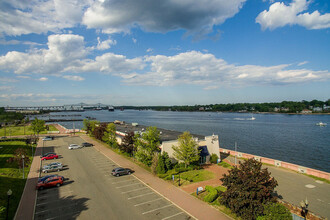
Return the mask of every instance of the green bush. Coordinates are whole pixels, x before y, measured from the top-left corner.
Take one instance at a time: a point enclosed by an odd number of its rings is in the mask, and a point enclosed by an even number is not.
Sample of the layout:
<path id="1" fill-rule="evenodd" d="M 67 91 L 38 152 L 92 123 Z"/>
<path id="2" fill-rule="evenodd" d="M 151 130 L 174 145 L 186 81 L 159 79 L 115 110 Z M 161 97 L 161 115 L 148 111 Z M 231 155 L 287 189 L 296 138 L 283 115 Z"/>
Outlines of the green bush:
<path id="1" fill-rule="evenodd" d="M 210 158 L 210 162 L 214 164 L 216 164 L 218 159 L 220 158 L 215 154 L 212 154 Z"/>
<path id="2" fill-rule="evenodd" d="M 292 216 L 289 210 L 283 205 L 279 203 L 269 203 L 265 205 L 264 206 L 264 212 L 263 210 L 264 215 L 262 216 L 258 216 L 257 220 L 292 220 Z"/>
<path id="3" fill-rule="evenodd" d="M 210 203 L 211 203 L 218 198 L 219 195 L 217 190 L 214 187 L 210 186 L 205 186 L 205 190 L 209 193 L 204 197 L 204 201 Z"/>

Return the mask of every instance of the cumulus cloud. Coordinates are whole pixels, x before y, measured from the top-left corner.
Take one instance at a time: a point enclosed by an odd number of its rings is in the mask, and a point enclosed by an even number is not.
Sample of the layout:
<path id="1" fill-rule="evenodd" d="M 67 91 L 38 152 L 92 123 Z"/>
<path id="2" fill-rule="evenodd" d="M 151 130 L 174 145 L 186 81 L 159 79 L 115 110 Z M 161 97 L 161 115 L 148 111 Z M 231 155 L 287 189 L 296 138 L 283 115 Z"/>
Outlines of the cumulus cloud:
<path id="1" fill-rule="evenodd" d="M 83 23 L 89 28 L 94 28 L 101 29 L 105 33 L 120 33 L 118 32 L 128 33 L 132 27 L 140 27 L 146 31 L 163 33 L 179 29 L 183 29 L 187 30 L 189 34 L 199 34 L 203 35 L 211 32 L 214 25 L 218 25 L 224 23 L 227 19 L 232 17 L 239 11 L 246 0 L 201 0 L 197 1 L 193 0 L 178 1 L 166 0 L 124 0 L 118 1 L 104 0 L 100 0 L 95 2 L 85 11 L 83 18 Z"/>
<path id="2" fill-rule="evenodd" d="M 299 25 L 304 27 L 308 29 L 324 29 L 330 27 L 330 13 L 326 13 L 322 15 L 317 10 L 310 14 L 309 12 L 301 13 L 308 9 L 308 5 L 312 2 L 305 0 L 293 0 L 293 2 L 286 6 L 283 2 L 276 2 L 271 5 L 268 11 L 266 9 L 258 15 L 255 22 L 260 24 L 263 30 L 267 29 L 267 28 L 271 30 L 288 25 Z"/>
<path id="3" fill-rule="evenodd" d="M 13 0 L 2 0 L 0 3 L 0 33 L 15 36 L 24 34 L 37 33 L 37 34 L 46 33 L 49 31 L 55 32 L 59 32 L 61 29 L 73 27 L 81 22 L 81 19 L 85 9 L 90 4 L 91 0 L 31 0 L 27 1 Z"/>
<path id="4" fill-rule="evenodd" d="M 301 66 L 306 64 L 310 62 L 306 61 L 304 61 L 299 63 L 298 62 L 297 66 Z"/>
<path id="5" fill-rule="evenodd" d="M 12 51 L 3 56 L 0 56 L 0 69 L 7 72 L 11 71 L 17 74 L 33 74 L 33 73 L 50 75 L 51 74 L 60 74 L 64 75 L 69 73 L 94 72 L 100 72 L 108 74 L 127 73 L 131 71 L 136 71 L 144 68 L 145 65 L 142 58 L 137 58 L 129 59 L 124 56 L 111 53 L 107 53 L 97 56 L 93 59 L 89 59 L 87 58 L 90 52 L 89 48 L 85 47 L 84 39 L 82 36 L 70 34 L 63 34 L 61 35 L 57 34 L 48 36 L 48 49 L 32 50 L 28 52 L 22 52 Z M 68 76 L 67 79 L 74 80 L 80 80 L 83 78 Z M 16 64 L 20 62 L 20 66 Z"/>
<path id="6" fill-rule="evenodd" d="M 100 50 L 105 50 L 110 48 L 112 46 L 110 45 L 115 45 L 117 44 L 116 40 L 109 39 L 104 41 L 101 41 L 99 37 L 97 38 L 98 42 L 97 49 Z"/>
<path id="7" fill-rule="evenodd" d="M 323 80 L 330 79 L 330 73 L 327 71 L 316 71 L 305 69 L 289 69 L 290 65 L 286 64 L 273 66 L 243 65 L 237 65 L 229 64 L 222 59 L 218 59 L 212 54 L 206 54 L 196 51 L 192 51 L 178 54 L 174 56 L 168 56 L 158 55 L 145 57 L 145 61 L 149 63 L 151 71 L 141 74 L 122 74 L 120 75 L 125 83 L 132 85 L 168 86 L 184 84 L 191 84 L 204 86 L 206 90 L 215 89 L 221 86 L 226 86 L 239 85 L 243 86 L 250 85 L 262 85 L 296 83 Z"/>

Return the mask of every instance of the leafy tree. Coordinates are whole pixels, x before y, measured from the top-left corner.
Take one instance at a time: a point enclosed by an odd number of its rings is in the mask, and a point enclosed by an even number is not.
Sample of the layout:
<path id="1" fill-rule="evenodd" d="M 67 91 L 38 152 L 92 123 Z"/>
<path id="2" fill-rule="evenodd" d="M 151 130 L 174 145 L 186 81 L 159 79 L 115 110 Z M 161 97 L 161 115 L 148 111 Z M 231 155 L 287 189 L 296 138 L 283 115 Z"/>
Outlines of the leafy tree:
<path id="1" fill-rule="evenodd" d="M 20 148 L 16 149 L 14 153 L 14 157 L 12 158 L 10 158 L 6 161 L 9 163 L 16 162 L 18 164 L 19 168 L 23 168 L 23 160 L 22 156 L 24 155 L 24 167 L 28 167 L 30 162 L 30 158 L 28 156 L 27 150 L 23 148 Z"/>
<path id="2" fill-rule="evenodd" d="M 159 157 L 156 152 L 153 157 L 151 166 L 151 170 L 153 174 L 157 174 L 157 170 L 159 159 Z"/>
<path id="3" fill-rule="evenodd" d="M 134 132 L 129 132 L 122 140 L 121 146 L 120 147 L 121 151 L 123 151 L 127 153 L 132 156 L 133 151 L 135 150 L 134 147 Z"/>
<path id="4" fill-rule="evenodd" d="M 101 140 L 103 140 L 104 134 L 106 132 L 107 124 L 105 123 L 101 123 L 99 124 L 95 124 L 95 128 L 93 130 L 93 135 L 96 139 Z"/>
<path id="5" fill-rule="evenodd" d="M 181 161 L 185 164 L 185 167 L 189 166 L 192 163 L 199 161 L 200 157 L 198 147 L 198 145 L 189 132 L 184 132 L 183 134 L 179 136 L 178 140 L 179 144 L 178 146 L 174 146 L 174 144 L 172 147 L 174 151 L 173 155 L 176 160 Z"/>
<path id="6" fill-rule="evenodd" d="M 159 154 L 158 157 L 158 164 L 156 168 L 157 175 L 158 174 L 162 174 L 166 173 L 166 169 L 165 165 L 164 160 L 161 154 Z"/>
<path id="7" fill-rule="evenodd" d="M 221 196 L 219 200 L 220 203 L 226 206 L 243 219 L 255 219 L 259 216 L 263 214 L 263 205 L 269 202 L 276 201 L 272 194 L 274 190 L 274 188 L 278 185 L 276 180 L 270 177 L 270 174 L 267 169 L 261 169 L 262 163 L 257 161 L 253 159 L 249 159 L 243 163 L 240 163 L 239 167 L 235 167 L 229 171 L 228 175 L 224 174 L 223 178 L 219 179 L 223 182 L 223 185 L 228 188 L 225 192 L 221 192 Z"/>
<path id="8" fill-rule="evenodd" d="M 290 211 L 283 205 L 279 203 L 275 202 L 276 203 L 269 203 L 265 205 L 264 206 L 264 215 L 262 216 L 258 216 L 257 220 L 292 220 L 292 216 Z"/>
<path id="9" fill-rule="evenodd" d="M 118 145 L 116 137 L 116 127 L 114 123 L 109 123 L 106 127 L 103 137 L 103 141 L 104 141 L 109 144 L 109 146 L 116 148 L 118 147 Z"/>
<path id="10" fill-rule="evenodd" d="M 136 136 L 134 144 L 136 146 L 137 150 L 136 155 L 137 159 L 148 166 L 152 165 L 152 159 L 155 152 L 159 152 L 160 151 L 159 147 L 160 143 L 160 134 L 156 127 L 148 127 L 144 133 L 143 132 L 142 137 Z"/>
<path id="11" fill-rule="evenodd" d="M 45 130 L 45 122 L 44 120 L 40 120 L 37 118 L 36 118 L 32 121 L 31 125 L 31 129 L 35 132 L 33 133 L 37 133 L 39 135 L 40 132 L 44 130 Z"/>
<path id="12" fill-rule="evenodd" d="M 173 167 L 173 165 L 171 159 L 170 159 L 168 154 L 167 152 L 163 152 L 162 155 L 162 157 L 164 161 L 166 172 L 172 169 Z"/>

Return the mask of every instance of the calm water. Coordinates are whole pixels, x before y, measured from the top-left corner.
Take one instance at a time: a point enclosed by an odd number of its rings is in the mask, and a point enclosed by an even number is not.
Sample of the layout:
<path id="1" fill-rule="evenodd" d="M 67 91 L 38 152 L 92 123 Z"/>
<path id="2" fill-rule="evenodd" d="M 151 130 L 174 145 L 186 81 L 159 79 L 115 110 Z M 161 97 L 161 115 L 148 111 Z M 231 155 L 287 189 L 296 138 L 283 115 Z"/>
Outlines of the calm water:
<path id="1" fill-rule="evenodd" d="M 135 122 L 149 126 L 154 126 L 166 129 L 181 131 L 188 131 L 196 134 L 207 135 L 218 134 L 220 139 L 220 147 L 234 150 L 235 140 L 238 145 L 238 151 L 267 157 L 297 164 L 325 171 L 330 173 L 330 115 L 297 115 L 275 114 L 254 114 L 255 120 L 250 120 L 252 114 L 238 113 L 218 113 L 196 112 L 169 112 L 128 110 L 111 112 L 103 110 L 101 111 L 67 112 L 50 113 L 51 115 L 78 114 L 82 116 L 74 116 L 77 118 L 93 117 L 102 122 L 108 122 L 116 120 L 121 120 L 128 123 Z M 62 125 L 68 128 L 73 128 L 73 122 L 62 123 Z M 314 125 L 321 121 L 329 125 L 325 127 L 321 127 Z M 82 128 L 82 122 L 74 122 L 76 128 Z"/>

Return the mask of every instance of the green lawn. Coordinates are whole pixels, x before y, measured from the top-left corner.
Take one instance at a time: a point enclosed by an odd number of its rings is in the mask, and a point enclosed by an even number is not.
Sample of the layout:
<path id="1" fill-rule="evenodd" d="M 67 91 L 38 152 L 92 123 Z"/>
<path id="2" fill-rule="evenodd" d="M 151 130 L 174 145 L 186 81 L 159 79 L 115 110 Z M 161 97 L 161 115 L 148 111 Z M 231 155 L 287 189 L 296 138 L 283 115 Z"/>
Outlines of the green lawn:
<path id="1" fill-rule="evenodd" d="M 32 161 L 31 157 L 32 151 L 32 147 L 25 144 L 25 142 L 19 141 L 13 141 L 11 142 L 0 142 L 0 211 L 2 206 L 3 207 L 7 208 L 7 192 L 10 188 L 13 192 L 10 200 L 9 219 L 13 219 L 17 208 L 25 185 L 26 179 L 22 179 L 23 173 L 21 169 L 19 169 L 17 163 L 7 163 L 7 160 L 14 155 L 15 150 L 19 148 L 23 148 L 28 150 L 29 157 Z M 24 168 L 25 178 L 26 178 L 29 172 L 30 164 L 29 166 Z M 0 219 L 5 219 L 6 209 L 4 212 L 0 214 Z M 33 152 L 35 152 L 35 146 L 33 146 Z"/>
<path id="2" fill-rule="evenodd" d="M 4 127 L 0 128 L 0 136 L 11 136 L 26 135 L 30 135 L 34 134 L 34 133 L 31 128 L 31 126 L 7 126 L 5 129 Z M 48 125 L 49 127 L 49 131 L 59 131 L 52 125 Z M 47 134 L 47 130 L 45 130 L 40 133 L 41 134 Z M 6 129 L 6 133 L 5 131 Z"/>
<path id="3" fill-rule="evenodd" d="M 180 173 L 180 176 L 175 170 L 171 170 L 166 173 L 167 174 L 162 174 L 158 175 L 159 177 L 164 179 L 167 180 L 172 180 L 172 175 L 174 175 L 174 183 L 175 185 L 179 185 L 179 178 L 180 180 L 180 185 L 187 185 L 193 183 L 199 182 L 215 178 L 215 174 L 209 171 L 201 169 L 202 170 L 193 170 Z"/>

